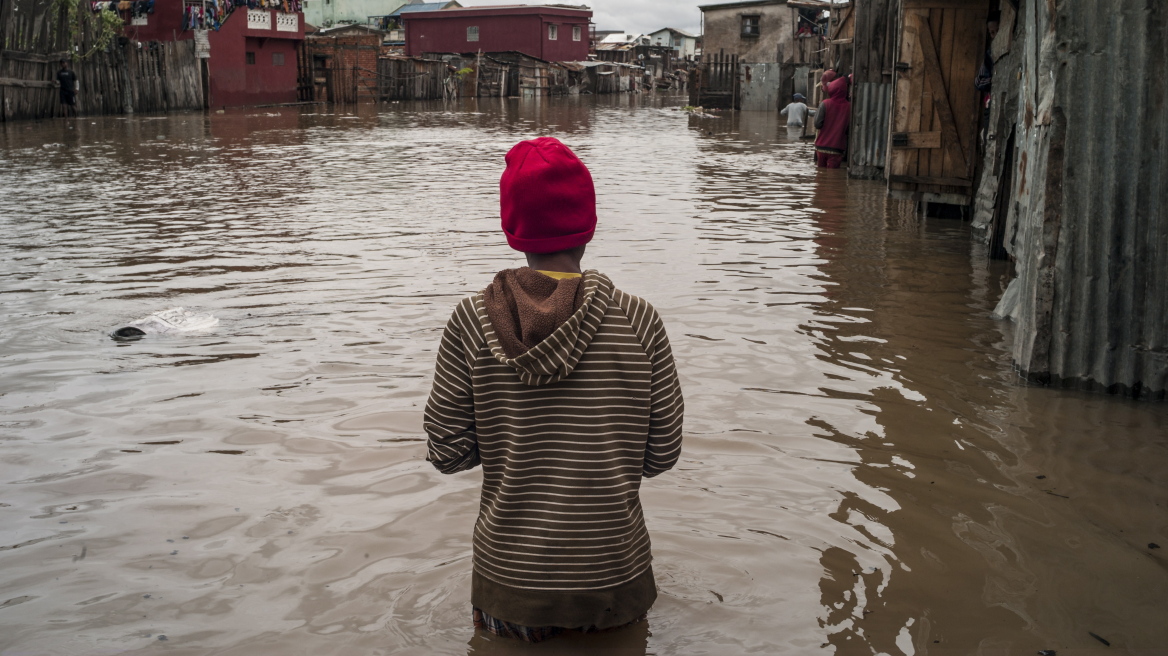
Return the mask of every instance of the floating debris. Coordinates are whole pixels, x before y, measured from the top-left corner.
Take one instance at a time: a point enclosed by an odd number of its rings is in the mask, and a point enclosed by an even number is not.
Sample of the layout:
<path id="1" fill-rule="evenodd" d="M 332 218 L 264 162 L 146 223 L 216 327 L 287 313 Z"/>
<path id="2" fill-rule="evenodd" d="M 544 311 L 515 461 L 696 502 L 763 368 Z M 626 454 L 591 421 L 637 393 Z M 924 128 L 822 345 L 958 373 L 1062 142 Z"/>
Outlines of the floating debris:
<path id="1" fill-rule="evenodd" d="M 1110 642 L 1104 638 L 1094 633 L 1089 631 L 1089 635 L 1094 638 L 1101 643 L 1106 646 L 1111 646 Z"/>
<path id="2" fill-rule="evenodd" d="M 191 312 L 181 307 L 177 307 L 155 313 L 143 318 L 132 321 L 126 325 L 111 332 L 111 337 L 117 340 L 132 340 L 140 338 L 148 334 L 172 334 L 207 330 L 217 325 L 220 321 L 211 314 Z"/>
<path id="3" fill-rule="evenodd" d="M 680 109 L 683 111 L 693 116 L 701 118 L 720 118 L 716 115 L 707 113 L 703 107 L 697 106 L 698 107 L 688 105 Z"/>
<path id="4" fill-rule="evenodd" d="M 245 453 L 245 451 L 239 450 L 211 450 L 207 452 L 210 453 L 222 454 L 231 455 L 241 455 Z"/>

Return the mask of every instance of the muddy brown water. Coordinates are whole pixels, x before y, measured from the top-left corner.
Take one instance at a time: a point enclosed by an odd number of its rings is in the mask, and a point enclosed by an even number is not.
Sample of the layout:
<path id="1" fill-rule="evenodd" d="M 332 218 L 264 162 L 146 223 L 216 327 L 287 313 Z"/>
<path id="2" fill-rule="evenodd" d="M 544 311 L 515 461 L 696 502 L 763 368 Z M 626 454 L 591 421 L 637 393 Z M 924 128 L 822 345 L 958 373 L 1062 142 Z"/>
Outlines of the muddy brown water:
<path id="1" fill-rule="evenodd" d="M 875 184 L 812 168 L 809 148 L 765 114 L 701 120 L 674 110 L 681 98 L 587 97 L 538 102 L 517 100 L 336 110 L 310 107 L 0 125 L 0 309 L 0 654 L 440 654 L 1037 653 L 1163 653 L 1168 647 L 1168 567 L 1168 506 L 1167 406 L 1023 385 L 1006 355 L 1011 329 L 989 318 L 1008 271 L 980 256 L 961 221 L 918 221 Z M 687 400 L 686 447 L 678 469 L 643 485 L 661 595 L 644 626 L 611 634 L 563 638 L 535 648 L 474 636 L 469 624 L 470 547 L 480 473 L 443 477 L 425 463 L 420 421 L 441 328 L 457 299 L 484 286 L 496 270 L 521 263 L 497 231 L 497 182 L 508 146 L 537 134 L 560 136 L 588 163 L 598 186 L 600 225 L 586 262 L 661 309 L 674 345 Z M 123 321 L 175 305 L 213 313 L 222 321 L 212 333 L 117 343 L 104 334 Z"/>

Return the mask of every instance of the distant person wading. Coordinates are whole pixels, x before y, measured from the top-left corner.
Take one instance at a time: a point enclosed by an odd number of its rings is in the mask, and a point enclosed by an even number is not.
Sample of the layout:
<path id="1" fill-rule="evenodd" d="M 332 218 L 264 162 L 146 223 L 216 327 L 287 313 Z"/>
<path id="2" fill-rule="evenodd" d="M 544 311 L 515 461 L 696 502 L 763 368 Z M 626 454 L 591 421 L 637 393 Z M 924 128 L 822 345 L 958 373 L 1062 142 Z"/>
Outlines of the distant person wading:
<path id="1" fill-rule="evenodd" d="M 534 642 L 571 630 L 590 632 L 618 628 L 642 621 L 657 597 L 649 539 L 638 495 L 641 481 L 672 468 L 681 453 L 683 400 L 671 350 L 661 318 L 649 302 L 618 290 L 607 276 L 595 270 L 581 271 L 580 262 L 596 227 L 595 192 L 589 171 L 570 149 L 553 137 L 521 142 L 508 153 L 500 187 L 503 231 L 511 247 L 525 253 L 529 266 L 500 272 L 483 291 L 463 300 L 454 310 L 440 343 L 433 388 L 424 416 L 429 462 L 448 475 L 482 465 L 483 487 L 473 541 L 472 616 L 477 630 Z"/>
<path id="2" fill-rule="evenodd" d="M 816 114 L 816 110 L 810 110 L 805 103 L 806 97 L 800 93 L 796 93 L 793 97 L 793 101 L 780 111 L 781 115 L 787 117 L 787 128 L 803 128 L 805 124 L 807 116 Z"/>
<path id="3" fill-rule="evenodd" d="M 62 115 L 67 117 L 71 115 L 76 116 L 76 110 L 75 106 L 76 102 L 77 78 L 76 74 L 71 69 L 68 61 L 62 60 L 56 76 L 56 80 L 59 86 L 59 99 L 62 110 Z"/>

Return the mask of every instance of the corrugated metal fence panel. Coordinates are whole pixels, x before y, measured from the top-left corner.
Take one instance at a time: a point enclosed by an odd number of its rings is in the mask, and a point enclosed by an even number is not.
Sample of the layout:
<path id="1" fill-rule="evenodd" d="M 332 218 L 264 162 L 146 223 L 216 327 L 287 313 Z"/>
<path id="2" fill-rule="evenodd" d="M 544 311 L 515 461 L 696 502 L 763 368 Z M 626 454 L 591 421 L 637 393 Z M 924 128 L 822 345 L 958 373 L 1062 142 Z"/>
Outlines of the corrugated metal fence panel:
<path id="1" fill-rule="evenodd" d="M 1022 11 L 1023 36 L 1013 46 L 1024 50 L 1017 123 L 1019 155 L 1008 247 L 1016 260 L 1018 294 L 1014 354 L 1018 367 L 1032 378 L 1065 386 L 1099 389 L 1141 397 L 1163 398 L 1168 385 L 1168 170 L 1164 150 L 1168 140 L 1168 84 L 1160 73 L 1168 40 L 1168 6 L 1160 0 L 1116 0 L 1109 8 L 1106 20 L 1099 20 L 1092 0 L 1064 0 L 1057 5 L 1025 2 Z M 1097 90 L 1113 86 L 1116 80 L 1129 80 L 1122 103 L 1110 101 Z"/>
<path id="2" fill-rule="evenodd" d="M 1168 144 L 1168 93 L 1163 75 L 1168 13 L 1163 0 L 1121 0 L 1108 9 L 1108 20 L 1097 20 L 1093 0 L 1070 0 L 1060 4 L 1056 27 L 1067 51 L 1055 102 L 1066 114 L 1067 126 L 1063 157 L 1062 216 L 1054 285 L 1051 371 L 1063 379 L 1090 379 L 1106 387 L 1119 385 L 1136 392 L 1162 393 L 1168 386 L 1168 211 L 1168 164 L 1164 154 Z M 1126 80 L 1123 102 L 1110 101 L 1098 91 L 1115 85 L 1116 80 Z"/>
<path id="3" fill-rule="evenodd" d="M 778 63 L 745 63 L 740 65 L 741 93 L 740 109 L 744 111 L 767 111 L 776 112 L 780 109 L 779 94 L 782 84 L 782 65 Z"/>
<path id="4" fill-rule="evenodd" d="M 885 166 L 892 87 L 891 83 L 860 83 L 853 91 L 853 117 L 849 147 L 849 170 L 854 177 L 880 177 L 880 170 Z"/>

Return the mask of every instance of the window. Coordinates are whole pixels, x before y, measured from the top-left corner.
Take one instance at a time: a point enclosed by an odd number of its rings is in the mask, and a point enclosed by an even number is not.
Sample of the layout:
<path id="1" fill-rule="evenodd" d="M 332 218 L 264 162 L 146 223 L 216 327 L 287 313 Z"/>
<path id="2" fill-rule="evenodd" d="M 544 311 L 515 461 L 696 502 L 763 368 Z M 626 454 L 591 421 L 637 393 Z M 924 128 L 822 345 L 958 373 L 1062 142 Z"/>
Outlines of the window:
<path id="1" fill-rule="evenodd" d="M 247 65 L 255 65 L 255 52 L 246 52 L 245 59 Z"/>
<path id="2" fill-rule="evenodd" d="M 760 37 L 760 17 L 757 15 L 744 16 L 741 17 L 741 37 Z"/>
<path id="3" fill-rule="evenodd" d="M 548 24 L 548 40 L 558 40 L 558 25 L 554 24 Z"/>
<path id="4" fill-rule="evenodd" d="M 466 32 L 466 40 L 469 42 L 475 42 L 479 41 L 479 26 L 468 26 Z"/>
<path id="5" fill-rule="evenodd" d="M 284 66 L 285 62 L 284 52 L 276 52 L 272 54 L 272 62 L 273 66 Z"/>
<path id="6" fill-rule="evenodd" d="M 582 41 L 582 26 L 573 26 L 572 31 L 572 37 L 573 41 Z"/>

